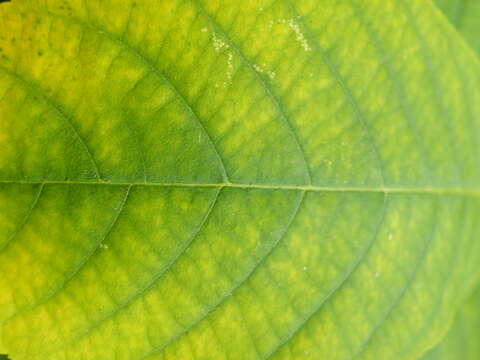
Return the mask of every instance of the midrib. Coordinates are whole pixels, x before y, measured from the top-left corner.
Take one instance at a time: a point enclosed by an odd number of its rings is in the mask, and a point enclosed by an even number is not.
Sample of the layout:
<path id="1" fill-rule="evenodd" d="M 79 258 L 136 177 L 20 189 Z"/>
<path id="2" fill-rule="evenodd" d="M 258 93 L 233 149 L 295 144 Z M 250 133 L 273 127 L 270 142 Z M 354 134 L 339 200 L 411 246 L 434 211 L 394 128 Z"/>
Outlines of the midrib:
<path id="1" fill-rule="evenodd" d="M 125 186 L 143 186 L 176 187 L 205 188 L 211 187 L 218 188 L 236 188 L 274 190 L 293 190 L 313 192 L 355 192 L 378 193 L 395 193 L 440 194 L 480 196 L 480 187 L 437 187 L 413 186 L 397 187 L 393 186 L 379 187 L 349 186 L 351 187 L 333 186 L 295 185 L 261 184 L 231 183 L 193 183 L 171 182 L 113 181 L 107 181 L 103 180 L 99 181 L 63 180 L 15 180 L 0 180 L 0 184 L 61 184 L 82 185 Z"/>

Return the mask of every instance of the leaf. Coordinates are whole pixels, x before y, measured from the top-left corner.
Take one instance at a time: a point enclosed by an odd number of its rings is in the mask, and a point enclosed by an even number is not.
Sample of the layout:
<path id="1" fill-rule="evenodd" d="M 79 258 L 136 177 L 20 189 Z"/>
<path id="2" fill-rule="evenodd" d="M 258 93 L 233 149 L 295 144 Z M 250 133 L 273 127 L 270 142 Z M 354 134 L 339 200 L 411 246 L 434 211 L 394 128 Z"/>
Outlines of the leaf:
<path id="1" fill-rule="evenodd" d="M 456 317 L 455 323 L 441 343 L 429 351 L 422 359 L 426 360 L 471 359 L 476 359 L 480 358 L 480 345 L 476 339 L 480 333 L 480 288 L 466 302 L 462 307 L 459 313 Z M 454 25 L 477 52 L 480 50 L 480 41 L 477 35 L 480 30 L 480 3 L 474 1 L 464 0 L 453 1 L 435 0 L 440 8 Z"/>
<path id="2" fill-rule="evenodd" d="M 452 360 L 456 359 L 469 360 L 475 360 L 480 358 L 480 345 L 478 341 L 478 335 L 480 332 L 480 289 L 475 292 L 461 309 L 452 328 L 448 333 L 445 339 L 437 346 L 425 355 L 421 360 Z"/>
<path id="3" fill-rule="evenodd" d="M 479 275 L 479 189 L 480 63 L 430 0 L 347 0 L 343 1 L 273 0 L 116 0 L 94 1 L 58 0 L 16 0 L 0 6 L 0 182 L 0 349 L 14 360 L 161 359 L 416 359 L 437 343 L 447 330 L 462 300 L 471 289 Z"/>
<path id="4" fill-rule="evenodd" d="M 460 32 L 464 36 L 467 41 L 477 53 L 480 53 L 480 39 L 478 35 L 480 31 L 480 2 L 473 0 L 435 0 L 440 9 L 442 10 L 452 23 Z"/>

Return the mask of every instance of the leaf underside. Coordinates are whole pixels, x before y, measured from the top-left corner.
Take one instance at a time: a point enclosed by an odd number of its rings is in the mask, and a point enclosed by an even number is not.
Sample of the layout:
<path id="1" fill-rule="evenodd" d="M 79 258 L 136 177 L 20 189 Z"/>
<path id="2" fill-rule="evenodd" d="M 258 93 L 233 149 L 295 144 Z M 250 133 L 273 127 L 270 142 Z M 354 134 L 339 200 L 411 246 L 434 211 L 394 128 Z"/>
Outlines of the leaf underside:
<path id="1" fill-rule="evenodd" d="M 261 359 L 398 360 L 419 358 L 447 333 L 457 309 L 478 280 L 480 216 L 480 136 L 480 63 L 471 48 L 430 0 L 104 0 L 15 0 L 0 7 L 0 327 L 0 351 L 15 360 L 160 359 Z"/>

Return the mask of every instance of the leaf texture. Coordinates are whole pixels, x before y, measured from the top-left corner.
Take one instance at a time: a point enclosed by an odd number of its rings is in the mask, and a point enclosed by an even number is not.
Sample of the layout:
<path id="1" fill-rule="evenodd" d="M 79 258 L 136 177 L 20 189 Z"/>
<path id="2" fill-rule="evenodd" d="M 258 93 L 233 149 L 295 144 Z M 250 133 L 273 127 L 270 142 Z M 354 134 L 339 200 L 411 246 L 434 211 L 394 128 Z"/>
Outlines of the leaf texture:
<path id="1" fill-rule="evenodd" d="M 266 359 L 393 360 L 416 359 L 440 340 L 447 330 L 461 301 L 478 279 L 479 247 L 480 65 L 477 58 L 430 0 L 248 0 L 240 1 L 190 0 L 16 0 L 0 6 L 0 247 L 0 349 L 14 360 L 161 359 Z"/>
<path id="2" fill-rule="evenodd" d="M 480 329 L 480 292 L 478 289 L 467 301 L 465 305 L 461 309 L 452 328 L 448 333 L 445 339 L 437 346 L 425 355 L 421 360 L 454 360 L 458 359 L 467 360 L 474 360 L 480 358 L 480 345 L 477 340 Z"/>
<path id="3" fill-rule="evenodd" d="M 480 3 L 475 0 L 435 0 L 438 6 L 445 14 L 456 28 L 457 28 L 467 41 L 477 53 L 480 53 L 480 40 L 478 35 L 480 31 Z"/>

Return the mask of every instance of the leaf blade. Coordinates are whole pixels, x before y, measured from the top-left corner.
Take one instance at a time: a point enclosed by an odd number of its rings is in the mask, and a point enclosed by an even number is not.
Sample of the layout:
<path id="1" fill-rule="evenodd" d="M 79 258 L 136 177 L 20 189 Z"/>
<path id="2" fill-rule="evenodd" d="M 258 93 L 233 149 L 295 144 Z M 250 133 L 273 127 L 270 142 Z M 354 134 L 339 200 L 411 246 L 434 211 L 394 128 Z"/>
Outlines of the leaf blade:
<path id="1" fill-rule="evenodd" d="M 478 276 L 474 265 L 480 252 L 474 240 L 479 229 L 474 220 L 478 212 L 478 123 L 479 63 L 427 1 L 347 1 L 343 3 L 277 2 L 226 2 L 220 9 L 214 1 L 63 3 L 19 0 L 0 9 L 0 20 L 9 25 L 8 36 L 2 37 L 1 83 L 2 145 L 6 150 L 0 158 L 0 193 L 8 207 L 14 207 L 17 192 L 46 189 L 23 227 L 20 214 L 28 212 L 28 200 L 12 217 L 2 216 L 3 232 L 11 235 L 17 218 L 18 235 L 2 256 L 0 288 L 2 339 L 14 359 L 113 358 L 121 353 L 127 358 L 215 358 L 247 356 L 253 358 L 325 357 L 333 359 L 414 359 L 439 340 L 458 304 L 458 298 Z M 452 55 L 440 60 L 435 56 L 447 51 Z"/>

